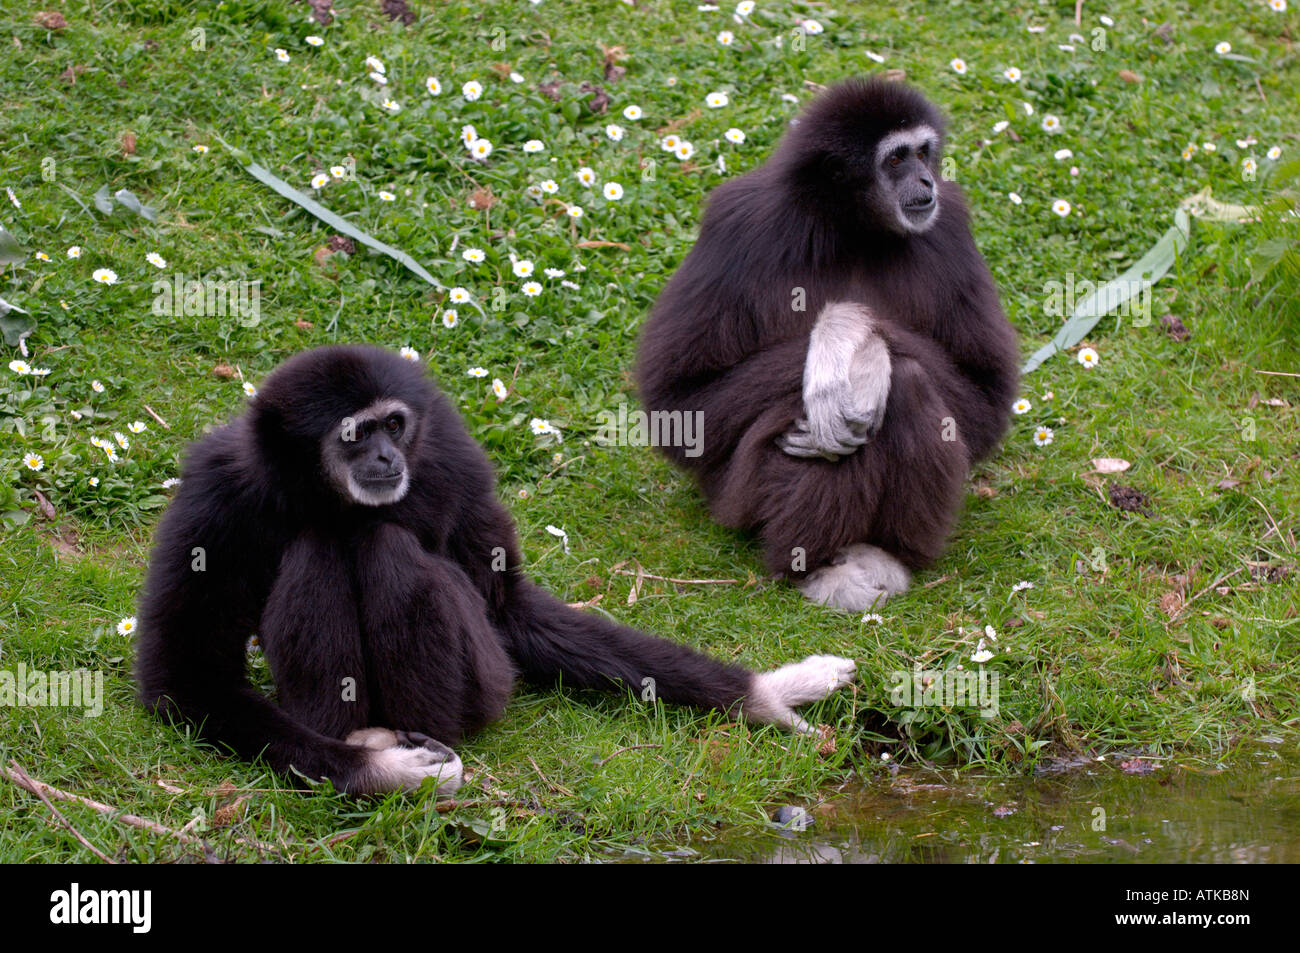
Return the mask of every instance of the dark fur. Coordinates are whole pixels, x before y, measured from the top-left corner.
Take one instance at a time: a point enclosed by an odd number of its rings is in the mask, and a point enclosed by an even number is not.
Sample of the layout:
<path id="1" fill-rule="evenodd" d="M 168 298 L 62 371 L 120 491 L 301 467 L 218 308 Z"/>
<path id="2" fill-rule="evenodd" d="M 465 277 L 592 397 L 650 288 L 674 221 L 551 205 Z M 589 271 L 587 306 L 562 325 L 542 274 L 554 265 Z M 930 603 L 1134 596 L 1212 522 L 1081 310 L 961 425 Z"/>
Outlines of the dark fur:
<path id="1" fill-rule="evenodd" d="M 703 453 L 691 459 L 679 448 L 664 448 L 669 457 L 695 474 L 716 519 L 725 525 L 758 531 L 769 570 L 796 580 L 791 550 L 804 547 L 810 573 L 851 543 L 872 543 L 895 555 L 910 569 L 922 567 L 940 555 L 962 498 L 962 484 L 973 462 L 991 453 L 1006 429 L 1017 384 L 1017 345 L 985 264 L 974 245 L 959 188 L 939 181 L 940 219 L 923 235 L 899 236 L 874 224 L 853 199 L 871 184 L 875 143 L 888 132 L 926 122 L 941 133 L 942 118 L 920 94 L 900 84 L 857 80 L 834 87 L 813 101 L 765 165 L 714 190 L 696 244 L 659 297 L 641 338 L 638 371 L 639 392 L 648 410 L 704 411 Z M 795 458 L 781 451 L 774 441 L 803 413 L 802 378 L 811 327 L 825 304 L 840 301 L 865 303 L 875 313 L 892 362 L 892 385 L 882 426 L 868 443 L 836 462 Z M 958 441 L 941 440 L 941 420 L 956 418 Z M 807 290 L 806 311 L 792 311 L 792 288 Z"/>
<path id="2" fill-rule="evenodd" d="M 142 700 L 150 708 L 197 723 L 205 736 L 251 759 L 261 754 L 277 771 L 330 779 L 341 789 L 364 787 L 366 752 L 341 740 L 355 729 L 376 726 L 426 734 L 449 745 L 502 714 L 517 673 L 530 681 L 641 692 L 643 677 L 654 677 L 659 699 L 731 710 L 746 694 L 752 675 L 673 643 L 570 609 L 525 579 L 513 522 L 495 496 L 491 466 L 450 405 L 415 364 L 376 348 L 328 347 L 295 356 L 270 376 L 246 413 L 191 448 L 179 492 L 160 524 L 141 607 L 137 674 Z M 386 507 L 355 506 L 337 493 L 320 471 L 320 442 L 346 416 L 382 397 L 399 397 L 414 411 L 415 432 L 406 457 L 413 477 L 406 497 Z M 277 686 L 279 707 L 251 688 L 245 674 L 245 643 L 258 631 Z M 505 547 L 509 571 L 492 571 L 493 547 Z M 357 700 L 342 701 L 342 679 L 356 679 Z M 195 547 L 206 550 L 206 572 L 191 570 Z"/>

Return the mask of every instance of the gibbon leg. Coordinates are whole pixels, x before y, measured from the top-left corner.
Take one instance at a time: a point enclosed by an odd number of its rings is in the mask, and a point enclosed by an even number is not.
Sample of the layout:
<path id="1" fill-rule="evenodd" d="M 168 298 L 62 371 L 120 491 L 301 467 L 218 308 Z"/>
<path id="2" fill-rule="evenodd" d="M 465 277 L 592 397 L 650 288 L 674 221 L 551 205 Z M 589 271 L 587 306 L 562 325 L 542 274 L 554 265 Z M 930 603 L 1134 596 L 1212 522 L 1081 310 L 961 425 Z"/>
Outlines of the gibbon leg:
<path id="1" fill-rule="evenodd" d="M 453 744 L 472 731 L 502 716 L 513 685 L 514 670 L 487 617 L 484 599 L 456 563 L 425 551 L 414 534 L 394 523 L 384 523 L 358 544 L 354 563 L 360 596 L 360 617 L 366 645 L 373 721 L 420 733 Z"/>
<path id="2" fill-rule="evenodd" d="M 259 625 L 259 637 L 276 682 L 278 703 L 289 716 L 317 732 L 338 739 L 369 723 L 369 691 L 361 635 L 346 556 L 337 541 L 307 532 L 286 547 Z"/>
<path id="3" fill-rule="evenodd" d="M 941 553 L 958 508 L 969 459 L 967 448 L 930 374 L 913 358 L 894 358 L 891 387 L 881 427 L 865 445 L 836 461 L 793 458 L 772 445 L 767 452 L 763 478 L 767 496 L 760 522 L 768 567 L 795 582 L 813 602 L 851 611 L 862 611 L 906 590 L 910 571 L 926 566 Z"/>

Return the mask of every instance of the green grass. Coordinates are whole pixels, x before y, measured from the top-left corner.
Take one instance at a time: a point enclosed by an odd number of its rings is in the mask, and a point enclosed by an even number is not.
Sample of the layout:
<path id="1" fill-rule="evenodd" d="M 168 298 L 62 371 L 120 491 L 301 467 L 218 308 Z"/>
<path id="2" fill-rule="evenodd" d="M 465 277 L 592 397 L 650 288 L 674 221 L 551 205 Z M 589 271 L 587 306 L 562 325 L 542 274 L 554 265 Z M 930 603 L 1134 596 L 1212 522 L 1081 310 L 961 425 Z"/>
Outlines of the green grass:
<path id="1" fill-rule="evenodd" d="M 1074 3 L 760 4 L 748 24 L 688 4 L 583 2 L 417 3 L 418 24 L 388 25 L 374 3 L 341 1 L 334 25 L 307 25 L 304 3 L 66 2 L 64 30 L 36 26 L 31 7 L 0 0 L 0 178 L 23 207 L 0 195 L 0 222 L 31 254 L 0 273 L 0 297 L 32 313 L 31 364 L 52 371 L 43 380 L 0 370 L 0 668 L 104 671 L 105 713 L 15 706 L 0 713 L 0 752 L 43 781 L 179 829 L 192 822 L 220 857 L 256 858 L 236 837 L 276 844 L 278 857 L 297 860 L 577 860 L 681 843 L 720 825 L 761 827 L 773 804 L 810 802 L 889 756 L 1021 773 L 1045 757 L 1123 749 L 1229 761 L 1236 744 L 1268 734 L 1296 742 L 1298 685 L 1295 555 L 1299 379 L 1259 371 L 1299 372 L 1296 217 L 1272 212 L 1255 224 L 1195 222 L 1191 245 L 1152 295 L 1150 326 L 1105 317 L 1086 341 L 1102 358 L 1092 371 L 1058 355 L 1024 381 L 1033 411 L 1016 419 L 1002 451 L 978 472 L 950 552 L 876 623 L 819 609 L 764 579 L 752 544 L 711 524 L 690 483 L 647 449 L 593 445 L 600 412 L 633 400 L 628 374 L 639 325 L 659 288 L 689 248 L 706 191 L 765 158 L 812 83 L 899 67 L 951 116 L 950 169 L 971 202 L 974 228 L 1028 355 L 1060 326 L 1044 307 L 1046 282 L 1113 277 L 1167 229 L 1178 199 L 1211 185 L 1216 199 L 1252 205 L 1295 189 L 1300 76 L 1294 41 L 1300 14 L 1236 0 L 1086 6 L 1083 28 L 1072 25 Z M 239 380 L 212 374 L 223 363 L 254 384 L 291 353 L 336 340 L 416 347 L 494 458 L 535 578 L 573 602 L 594 599 L 615 618 L 759 667 L 825 651 L 859 659 L 859 686 L 814 711 L 836 740 L 825 747 L 689 711 L 567 691 L 521 691 L 504 720 L 464 745 L 470 806 L 440 814 L 418 795 L 367 802 L 301 794 L 258 767 L 231 760 L 146 717 L 131 701 L 131 643 L 115 626 L 133 613 L 150 534 L 186 443 L 244 406 Z M 357 178 L 323 188 L 319 201 L 486 305 L 443 327 L 444 296 L 390 260 L 364 251 L 315 263 L 332 231 L 240 170 L 221 139 L 304 191 L 312 174 L 353 157 Z M 885 688 L 891 670 L 966 665 L 984 625 L 995 627 L 1000 713 L 892 706 Z M 33 797 L 0 781 L 0 860 L 73 861 L 92 857 Z M 153 314 L 153 281 L 176 275 L 261 282 L 261 320 Z M 66 804 L 67 817 L 101 850 L 135 860 L 197 859 L 201 851 Z M 741 579 L 736 585 L 645 584 L 635 605 L 615 565 L 633 559 L 660 577 Z M 96 211 L 93 194 L 128 188 L 161 215 Z M 575 221 L 523 191 L 549 177 L 587 214 Z M 1117 511 L 1104 498 L 1116 481 L 1147 493 L 1149 515 Z M 400 113 L 384 113 L 362 62 L 382 58 Z M 88 441 L 145 422 L 115 465 Z M 466 122 L 496 146 L 485 163 L 470 162 L 458 139 Z M 581 165 L 626 189 L 611 203 L 575 180 Z M 524 297 L 510 254 L 535 262 L 542 295 Z M 697 147 L 686 164 L 656 146 L 669 127 Z M 613 99 L 606 117 L 589 112 L 579 82 L 599 83 Z M 1084 477 L 1095 457 L 1122 457 L 1133 464 L 1122 476 Z M 624 48 L 622 81 L 604 80 L 602 46 Z M 795 17 L 816 16 L 826 31 L 794 44 Z M 532 416 L 562 428 L 562 444 L 529 433 Z M 1158 323 L 1174 313 L 1193 333 L 1175 342 Z M 477 185 L 500 199 L 488 212 L 466 204 Z M 540 276 L 545 267 L 564 268 L 577 291 Z M 501 403 L 486 390 L 494 376 L 514 385 Z M 458 95 L 469 79 L 486 87 L 475 104 Z M 1035 425 L 1053 427 L 1053 443 L 1035 447 Z M 716 89 L 731 97 L 723 110 L 703 106 Z M 562 78 L 558 103 L 535 85 Z M 93 282 L 96 268 L 113 268 L 118 284 Z M 1047 113 L 1063 121 L 1055 136 L 1039 127 Z M 484 249 L 484 264 L 463 261 L 464 247 Z M 1068 219 L 1050 212 L 1057 197 L 1074 206 Z M 568 555 L 544 526 L 569 532 Z M 1241 176 L 1245 156 L 1259 162 L 1253 182 Z M 603 134 L 609 121 L 627 129 L 618 143 Z M 1188 142 L 1217 145 L 1182 159 Z M 1220 40 L 1245 60 L 1215 55 Z"/>

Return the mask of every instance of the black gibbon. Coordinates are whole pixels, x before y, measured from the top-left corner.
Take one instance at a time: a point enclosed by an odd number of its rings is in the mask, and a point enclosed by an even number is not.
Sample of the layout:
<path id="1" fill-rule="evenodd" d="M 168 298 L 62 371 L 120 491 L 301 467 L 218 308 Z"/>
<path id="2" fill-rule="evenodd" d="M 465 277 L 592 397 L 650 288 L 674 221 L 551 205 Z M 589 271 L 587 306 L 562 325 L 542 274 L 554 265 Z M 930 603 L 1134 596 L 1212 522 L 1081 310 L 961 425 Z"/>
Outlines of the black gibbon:
<path id="1" fill-rule="evenodd" d="M 642 691 L 648 678 L 664 701 L 721 709 L 808 732 L 792 707 L 825 697 L 853 679 L 853 661 L 818 655 L 762 675 L 714 660 L 688 648 L 569 608 L 525 579 L 513 522 L 495 495 L 492 467 L 450 404 L 432 385 L 422 367 L 378 348 L 336 346 L 298 354 L 271 374 L 245 413 L 191 447 L 180 489 L 160 523 L 140 608 L 137 677 L 142 702 L 160 714 L 190 721 L 206 737 L 250 759 L 262 756 L 276 771 L 332 781 L 337 788 L 355 793 L 409 789 L 434 776 L 440 794 L 455 792 L 463 778 L 453 744 L 502 714 L 516 677 L 576 687 Z M 274 679 L 278 705 L 254 689 L 247 678 L 245 645 L 257 632 Z"/>
<path id="2" fill-rule="evenodd" d="M 973 241 L 960 189 L 939 176 L 944 121 L 919 93 L 901 84 L 851 79 L 819 94 L 784 137 L 766 164 L 714 190 L 696 243 L 657 300 L 640 341 L 637 377 L 641 398 L 650 412 L 699 412 L 704 435 L 691 452 L 665 446 L 667 455 L 694 475 L 719 523 L 757 533 L 768 569 L 798 585 L 808 599 L 857 612 L 907 588 L 911 573 L 940 556 L 957 513 L 971 464 L 991 453 L 1007 427 L 1017 384 L 1018 347 L 987 268 Z"/>

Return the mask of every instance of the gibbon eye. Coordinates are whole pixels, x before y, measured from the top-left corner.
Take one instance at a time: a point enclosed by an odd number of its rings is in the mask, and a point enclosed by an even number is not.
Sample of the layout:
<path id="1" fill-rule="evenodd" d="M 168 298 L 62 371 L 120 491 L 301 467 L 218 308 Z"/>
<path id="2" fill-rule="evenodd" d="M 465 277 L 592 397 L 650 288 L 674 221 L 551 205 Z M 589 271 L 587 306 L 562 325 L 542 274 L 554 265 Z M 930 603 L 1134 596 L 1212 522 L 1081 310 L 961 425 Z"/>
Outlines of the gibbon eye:
<path id="1" fill-rule="evenodd" d="M 390 415 L 385 422 L 385 430 L 391 435 L 396 435 L 401 431 L 403 422 L 401 416 L 397 415 Z"/>
<path id="2" fill-rule="evenodd" d="M 896 168 L 901 164 L 902 160 L 898 155 L 894 155 L 890 157 L 889 162 L 890 166 Z"/>

